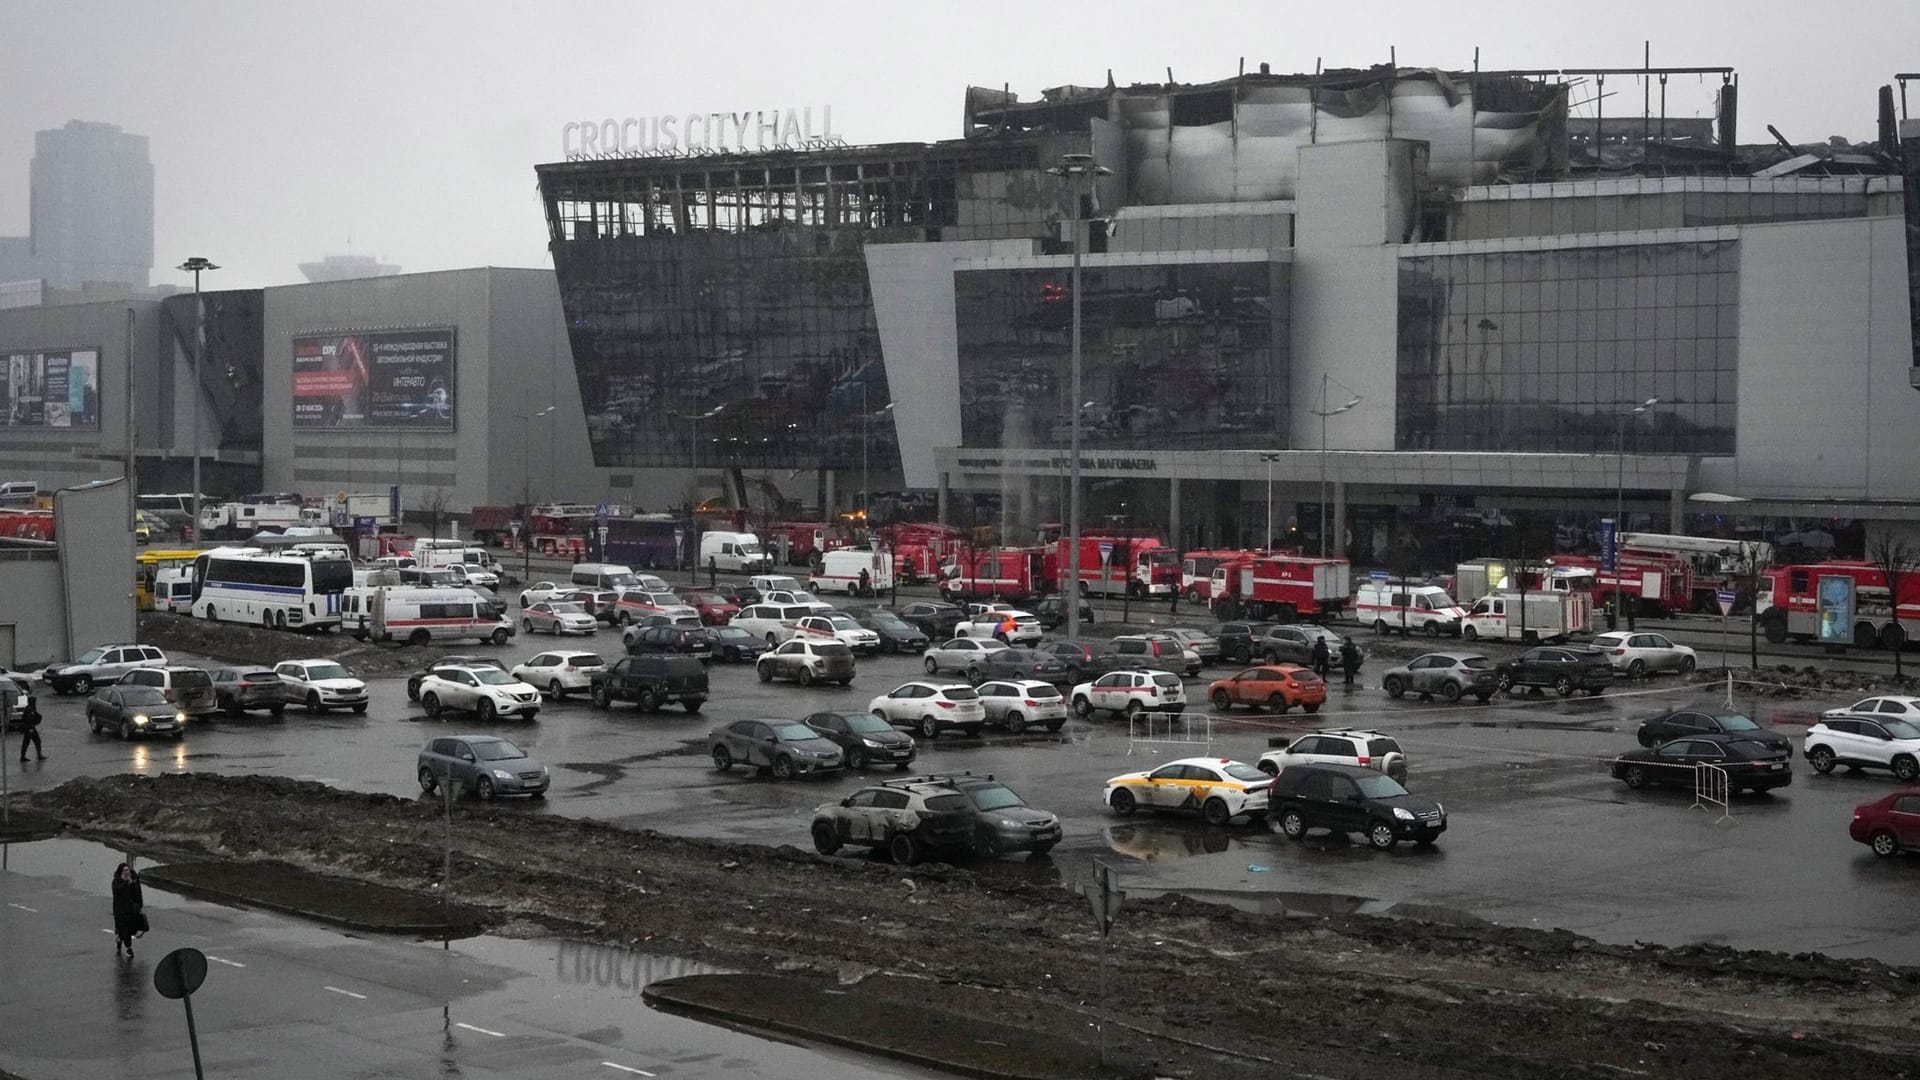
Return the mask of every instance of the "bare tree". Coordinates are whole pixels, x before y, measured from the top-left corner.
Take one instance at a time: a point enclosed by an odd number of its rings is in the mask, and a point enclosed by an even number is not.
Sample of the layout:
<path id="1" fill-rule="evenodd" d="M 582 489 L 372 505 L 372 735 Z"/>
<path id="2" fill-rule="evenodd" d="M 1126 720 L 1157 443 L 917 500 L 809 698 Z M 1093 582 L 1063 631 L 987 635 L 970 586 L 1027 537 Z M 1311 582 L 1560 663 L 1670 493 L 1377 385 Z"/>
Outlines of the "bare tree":
<path id="1" fill-rule="evenodd" d="M 1899 616 L 1903 580 L 1920 568 L 1920 552 L 1911 544 L 1888 531 L 1884 531 L 1868 542 L 1866 553 L 1869 561 L 1881 571 L 1887 588 L 1890 622 L 1880 635 L 1880 643 L 1893 652 L 1896 678 L 1902 675 L 1902 653 L 1907 636 Z"/>
<path id="2" fill-rule="evenodd" d="M 439 537 L 442 522 L 451 516 L 452 494 L 445 487 L 434 487 L 423 490 L 416 495 L 414 506 L 416 520 L 424 520 L 428 525 L 428 536 Z"/>
<path id="3" fill-rule="evenodd" d="M 1749 642 L 1750 668 L 1758 670 L 1758 654 L 1757 647 L 1762 619 L 1758 603 L 1760 587 L 1763 575 L 1770 565 L 1769 560 L 1762 555 L 1770 548 L 1759 541 L 1741 541 L 1738 548 L 1744 583 L 1736 587 L 1745 592 L 1750 618 Z M 1781 627 L 1784 632 L 1784 610 L 1779 614 L 1782 618 Z"/>

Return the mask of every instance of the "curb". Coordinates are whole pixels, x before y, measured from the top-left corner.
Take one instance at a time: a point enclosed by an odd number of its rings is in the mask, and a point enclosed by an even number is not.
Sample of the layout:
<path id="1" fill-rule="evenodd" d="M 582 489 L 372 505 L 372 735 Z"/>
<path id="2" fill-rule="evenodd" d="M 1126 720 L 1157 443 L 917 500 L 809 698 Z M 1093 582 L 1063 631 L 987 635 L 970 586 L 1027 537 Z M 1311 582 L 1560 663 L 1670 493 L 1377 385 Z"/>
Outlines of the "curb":
<path id="1" fill-rule="evenodd" d="M 141 881 L 187 897 L 220 903 L 257 908 L 361 932 L 417 936 L 437 936 L 451 932 L 452 936 L 471 936 L 484 932 L 486 925 L 484 918 L 476 914 L 446 922 L 416 923 L 372 923 L 329 911 L 317 910 L 240 891 L 224 889 L 194 881 L 183 880 L 168 873 L 170 867 L 158 866 L 141 872 Z"/>

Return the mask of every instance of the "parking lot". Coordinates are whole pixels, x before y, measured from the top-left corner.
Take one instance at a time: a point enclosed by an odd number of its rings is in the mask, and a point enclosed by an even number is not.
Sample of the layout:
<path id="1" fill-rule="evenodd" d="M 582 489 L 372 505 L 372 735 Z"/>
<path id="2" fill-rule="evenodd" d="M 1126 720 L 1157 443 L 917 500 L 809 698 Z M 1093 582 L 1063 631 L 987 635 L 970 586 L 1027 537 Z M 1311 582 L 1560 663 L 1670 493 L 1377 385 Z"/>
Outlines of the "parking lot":
<path id="1" fill-rule="evenodd" d="M 1391 701 L 1377 687 L 1379 663 L 1369 663 L 1370 687 L 1334 688 L 1319 716 L 1215 713 L 1202 704 L 1205 681 L 1234 669 L 1216 667 L 1187 684 L 1190 724 L 1133 731 L 1120 719 L 1071 720 L 1060 733 L 924 739 L 915 771 L 969 770 L 994 774 L 1064 820 L 1065 838 L 1049 859 L 1015 856 L 980 866 L 987 872 L 1078 883 L 1095 857 L 1111 863 L 1129 891 L 1175 890 L 1264 911 L 1397 913 L 1574 930 L 1611 941 L 1710 942 L 1920 964 L 1920 911 L 1912 902 L 1920 858 L 1877 859 L 1846 835 L 1851 808 L 1893 789 L 1885 773 L 1817 775 L 1797 761 L 1793 786 L 1771 796 L 1736 796 L 1727 821 L 1682 791 L 1631 792 L 1605 772 L 1613 755 L 1633 748 L 1638 716 L 1672 704 L 1717 701 L 1724 692 L 1655 679 L 1596 699 L 1498 698 L 1490 705 Z M 306 778 L 355 789 L 415 796 L 414 755 L 432 733 L 485 730 L 514 738 L 553 769 L 554 788 L 545 802 L 510 804 L 510 812 L 580 816 L 673 833 L 807 848 L 811 810 L 863 784 L 859 773 L 785 782 L 746 772 L 715 773 L 706 757 L 705 734 L 721 722 L 750 717 L 796 717 L 823 709 L 865 710 L 871 697 L 923 673 L 914 657 L 865 658 L 852 688 L 761 685 L 748 668 L 714 665 L 712 698 L 700 714 L 594 709 L 579 699 L 545 707 L 535 722 L 502 721 L 486 726 L 458 713 L 429 722 L 397 678 L 373 680 L 370 713 L 216 719 L 196 725 L 183 742 L 126 743 L 86 734 L 81 699 L 41 696 L 49 761 L 12 769 L 15 790 L 48 787 L 73 776 L 189 770 Z M 1100 800 L 1106 778 L 1188 755 L 1256 759 L 1271 736 L 1332 726 L 1373 727 L 1398 737 L 1410 757 L 1409 788 L 1445 802 L 1451 827 L 1435 848 L 1375 852 L 1360 841 L 1314 836 L 1290 843 L 1257 821 L 1213 827 L 1177 816 L 1116 817 Z M 1827 702 L 1740 703 L 1757 719 L 1797 736 Z M 542 647 L 542 638 L 499 650 L 514 662 Z M 590 646 L 618 650 L 604 632 Z"/>

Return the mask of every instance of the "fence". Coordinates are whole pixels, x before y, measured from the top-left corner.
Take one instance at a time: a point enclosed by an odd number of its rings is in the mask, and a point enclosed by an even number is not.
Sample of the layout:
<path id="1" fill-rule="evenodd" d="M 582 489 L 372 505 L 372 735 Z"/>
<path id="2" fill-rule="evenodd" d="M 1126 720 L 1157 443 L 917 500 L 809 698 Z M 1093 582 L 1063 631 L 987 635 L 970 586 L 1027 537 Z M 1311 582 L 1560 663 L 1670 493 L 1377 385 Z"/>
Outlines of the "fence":
<path id="1" fill-rule="evenodd" d="M 1715 824 L 1732 820 L 1730 810 L 1730 797 L 1731 791 L 1729 775 L 1723 767 L 1703 763 L 1694 765 L 1694 787 L 1695 799 L 1692 808 L 1710 810 L 1716 806 L 1722 811 Z"/>
<path id="2" fill-rule="evenodd" d="M 1178 714 L 1142 711 L 1129 716 L 1129 757 L 1137 750 L 1156 753 L 1163 747 L 1190 751 L 1203 756 L 1210 753 L 1212 715 L 1182 712 Z"/>

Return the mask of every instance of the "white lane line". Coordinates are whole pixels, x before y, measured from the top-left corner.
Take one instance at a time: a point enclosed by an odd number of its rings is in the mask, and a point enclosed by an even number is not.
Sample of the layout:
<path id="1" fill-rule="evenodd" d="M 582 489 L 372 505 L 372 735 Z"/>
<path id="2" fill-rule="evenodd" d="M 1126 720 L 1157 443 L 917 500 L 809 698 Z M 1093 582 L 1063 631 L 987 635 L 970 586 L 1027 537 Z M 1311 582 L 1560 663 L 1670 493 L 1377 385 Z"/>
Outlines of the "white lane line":
<path id="1" fill-rule="evenodd" d="M 323 987 L 325 990 L 360 1000 L 366 1000 L 366 995 L 354 992 L 329 985 Z"/>
<path id="2" fill-rule="evenodd" d="M 647 1077 L 653 1077 L 657 1074 L 648 1071 L 623 1065 L 609 1061 L 603 1061 L 601 1065 L 625 1072 L 639 1075 Z"/>
<path id="3" fill-rule="evenodd" d="M 236 968 L 246 968 L 246 964 L 207 954 L 206 959 Z"/>
<path id="4" fill-rule="evenodd" d="M 38 909 L 17 903 L 9 903 L 7 906 L 31 913 L 38 913 Z"/>
<path id="5" fill-rule="evenodd" d="M 504 1033 L 499 1032 L 486 1029 L 462 1022 L 456 1022 L 454 1026 L 479 1033 L 494 1037 L 505 1037 Z"/>
<path id="6" fill-rule="evenodd" d="M 102 928 L 101 932 L 106 933 L 111 935 L 115 933 L 114 929 L 108 928 Z"/>

